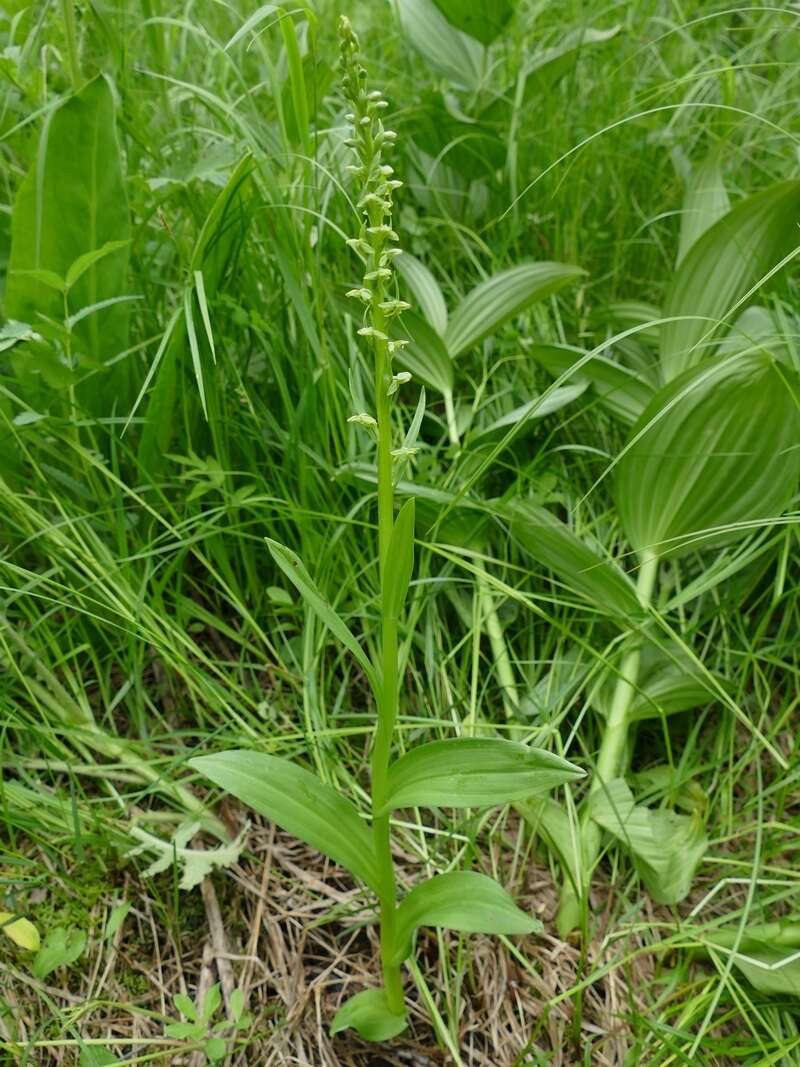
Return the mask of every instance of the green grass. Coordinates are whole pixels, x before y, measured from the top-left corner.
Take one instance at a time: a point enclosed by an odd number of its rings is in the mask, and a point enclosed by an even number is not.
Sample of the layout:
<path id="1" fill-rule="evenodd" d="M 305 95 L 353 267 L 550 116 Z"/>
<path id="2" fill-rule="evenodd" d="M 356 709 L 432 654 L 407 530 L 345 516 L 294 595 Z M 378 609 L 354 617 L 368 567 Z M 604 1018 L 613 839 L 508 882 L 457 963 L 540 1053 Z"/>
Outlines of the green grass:
<path id="1" fill-rule="evenodd" d="M 371 438 L 347 417 L 369 409 L 370 370 L 342 295 L 361 275 L 343 240 L 358 224 L 340 143 L 345 124 L 336 68 L 338 14 L 349 13 L 398 136 L 396 225 L 402 245 L 433 272 L 450 311 L 483 279 L 531 257 L 580 265 L 586 277 L 526 310 L 456 361 L 454 394 L 461 444 L 451 443 L 443 398 L 429 387 L 417 454 L 406 476 L 450 497 L 418 532 L 407 632 L 413 634 L 398 720 L 398 750 L 458 732 L 498 733 L 543 746 L 593 770 L 603 727 L 586 698 L 618 650 L 618 630 L 514 537 L 506 506 L 525 499 L 550 508 L 635 573 L 606 473 L 628 435 L 589 391 L 505 441 L 478 433 L 553 384 L 531 354 L 536 342 L 591 348 L 631 324 L 612 311 L 623 300 L 661 307 L 674 265 L 688 170 L 716 149 L 733 202 L 797 174 L 798 18 L 786 5 L 729 7 L 650 0 L 601 4 L 519 1 L 480 99 L 460 91 L 455 100 L 467 112 L 515 81 L 526 62 L 579 28 L 621 28 L 607 42 L 587 44 L 559 81 L 526 103 L 509 99 L 488 148 L 444 109 L 442 76 L 414 48 L 389 5 L 318 2 L 314 33 L 304 37 L 307 125 L 299 126 L 282 32 L 269 19 L 224 49 L 257 5 L 155 0 L 77 5 L 74 49 L 60 4 L 29 7 L 15 0 L 0 17 L 0 298 L 7 293 L 14 205 L 50 107 L 98 71 L 113 85 L 130 223 L 123 292 L 132 296 L 122 343 L 82 362 L 74 375 L 44 356 L 32 375 L 21 345 L 0 352 L 0 564 L 1 910 L 22 911 L 44 935 L 60 924 L 88 933 L 83 957 L 36 981 L 30 955 L 4 937 L 0 946 L 0 1063 L 95 1062 L 80 1042 L 101 1040 L 123 1062 L 179 1062 L 164 1026 L 179 1017 L 171 997 L 219 977 L 202 957 L 210 922 L 200 889 L 181 890 L 170 838 L 186 820 L 206 820 L 193 845 L 211 849 L 252 823 L 238 860 L 212 875 L 238 983 L 254 1016 L 232 1062 L 375 1063 L 359 1044 L 323 1033 L 339 1001 L 378 980 L 372 902 L 339 871 L 209 790 L 186 760 L 224 748 L 249 747 L 297 760 L 369 808 L 365 763 L 376 714 L 366 680 L 274 565 L 265 536 L 292 547 L 354 631 L 376 634 L 379 617 Z M 545 936 L 490 943 L 431 931 L 411 978 L 412 1036 L 398 1039 L 439 1063 L 800 1064 L 797 962 L 783 990 L 759 990 L 712 939 L 715 928 L 735 931 L 798 915 L 798 561 L 796 495 L 782 524 L 753 535 L 746 567 L 663 616 L 676 637 L 724 686 L 719 700 L 636 727 L 629 753 L 637 799 L 702 817 L 710 843 L 686 901 L 655 905 L 624 847 L 605 837 L 583 939 L 559 939 L 554 924 L 564 872 L 555 849 L 510 812 L 402 812 L 393 831 L 400 880 L 468 865 L 494 875 L 545 922 Z M 800 368 L 797 273 L 791 267 L 769 283 L 759 302 L 780 314 L 789 361 Z M 681 582 L 707 580 L 713 554 L 693 554 L 679 572 L 664 564 L 662 609 Z M 610 354 L 633 367 L 653 367 L 648 335 L 618 343 Z M 134 905 L 119 932 L 103 938 L 111 908 L 122 899 Z M 556 793 L 574 827 L 585 787 Z M 403 426 L 414 416 L 419 384 L 400 391 Z M 196 341 L 180 320 L 160 344 L 188 292 Z M 203 270 L 214 360 L 194 282 Z M 72 225 L 68 202 L 52 219 L 53 240 Z M 145 830 L 166 845 L 131 856 Z M 245 155 L 241 185 L 227 185 Z"/>

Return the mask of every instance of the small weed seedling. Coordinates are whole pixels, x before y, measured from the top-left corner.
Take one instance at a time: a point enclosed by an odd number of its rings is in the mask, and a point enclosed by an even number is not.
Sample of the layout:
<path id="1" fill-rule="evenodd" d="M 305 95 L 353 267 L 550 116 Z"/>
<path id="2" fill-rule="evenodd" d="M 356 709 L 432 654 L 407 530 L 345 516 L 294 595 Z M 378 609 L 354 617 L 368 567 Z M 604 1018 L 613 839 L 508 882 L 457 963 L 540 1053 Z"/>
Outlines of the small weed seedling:
<path id="1" fill-rule="evenodd" d="M 333 1033 L 351 1027 L 369 1040 L 387 1040 L 407 1026 L 401 966 L 413 951 L 415 931 L 422 925 L 472 932 L 519 934 L 536 931 L 539 922 L 522 912 L 497 882 L 475 871 L 449 872 L 426 879 L 399 901 L 391 850 L 391 814 L 399 808 L 434 806 L 473 808 L 525 799 L 582 775 L 577 767 L 546 751 L 499 739 L 455 738 L 423 744 L 392 760 L 392 745 L 399 695 L 399 632 L 413 567 L 414 549 L 414 499 L 407 500 L 395 515 L 394 494 L 395 465 L 407 457 L 407 448 L 395 444 L 391 411 L 400 387 L 410 378 L 408 372 L 393 373 L 392 356 L 404 343 L 390 336 L 393 321 L 408 306 L 396 296 L 393 260 L 400 254 L 392 224 L 393 193 L 400 185 L 383 156 L 396 139 L 380 119 L 386 104 L 378 91 L 368 91 L 356 39 L 347 19 L 341 19 L 342 79 L 354 133 L 347 143 L 357 154 L 351 170 L 359 185 L 360 234 L 347 242 L 364 264 L 363 283 L 347 295 L 364 305 L 364 321 L 359 333 L 371 351 L 374 368 L 374 413 L 358 413 L 351 420 L 369 428 L 377 440 L 378 563 L 380 586 L 380 632 L 374 661 L 320 592 L 300 559 L 284 545 L 269 541 L 272 556 L 314 612 L 357 660 L 373 689 L 378 713 L 371 756 L 372 832 L 348 799 L 308 770 L 272 755 L 238 750 L 195 758 L 191 765 L 220 786 L 347 868 L 376 895 L 380 908 L 380 946 L 383 986 L 356 994 L 341 1007 L 332 1024 Z"/>

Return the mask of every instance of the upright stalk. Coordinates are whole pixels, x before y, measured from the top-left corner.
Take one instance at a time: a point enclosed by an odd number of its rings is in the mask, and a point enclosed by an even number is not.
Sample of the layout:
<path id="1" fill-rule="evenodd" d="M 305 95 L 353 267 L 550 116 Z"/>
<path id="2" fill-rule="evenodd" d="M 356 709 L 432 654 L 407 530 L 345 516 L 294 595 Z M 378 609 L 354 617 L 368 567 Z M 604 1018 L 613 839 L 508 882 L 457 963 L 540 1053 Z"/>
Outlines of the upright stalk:
<path id="1" fill-rule="evenodd" d="M 623 773 L 630 725 L 628 715 L 639 680 L 642 640 L 635 640 L 624 656 L 621 665 L 601 743 L 589 793 L 581 815 L 581 852 L 580 875 L 582 884 L 578 888 L 568 880 L 563 887 L 558 918 L 558 929 L 563 935 L 576 927 L 579 921 L 582 903 L 586 900 L 592 872 L 600 851 L 602 836 L 601 829 L 591 816 L 591 803 L 594 795 Z M 637 582 L 637 592 L 643 608 L 649 608 L 657 575 L 658 557 L 648 553 L 642 556 Z M 629 642 L 633 637 L 634 631 L 630 631 Z"/>
<path id="2" fill-rule="evenodd" d="M 61 0 L 62 19 L 65 31 L 70 78 L 73 90 L 76 92 L 80 89 L 81 79 L 80 65 L 78 55 L 74 0 Z"/>
<path id="3" fill-rule="evenodd" d="M 380 649 L 376 666 L 378 716 L 371 760 L 373 813 L 381 811 L 387 799 L 387 780 L 398 701 L 398 621 L 389 603 L 387 571 L 391 564 L 389 552 L 394 522 L 392 399 L 400 384 L 410 376 L 392 374 L 392 354 L 404 342 L 389 340 L 389 320 L 409 306 L 388 292 L 393 276 L 391 262 L 400 251 L 392 245 L 398 239 L 391 227 L 392 193 L 401 183 L 391 178 L 392 168 L 382 163 L 382 148 L 393 143 L 395 134 L 384 129 L 379 113 L 386 105 L 378 91 L 366 91 L 366 72 L 359 62 L 358 42 L 346 17 L 340 23 L 343 88 L 353 111 L 348 117 L 354 132 L 346 143 L 356 151 L 358 164 L 349 168 L 361 181 L 362 194 L 357 205 L 363 215 L 359 236 L 348 242 L 365 264 L 362 285 L 346 294 L 364 305 L 364 324 L 358 333 L 371 342 L 374 364 L 374 417 L 365 413 L 352 418 L 373 430 L 377 437 L 378 557 L 381 610 Z M 395 962 L 397 895 L 391 850 L 389 814 L 373 814 L 373 844 L 379 872 L 380 930 L 381 957 L 386 1003 L 393 1014 L 404 1015 L 404 1001 L 400 965 Z"/>

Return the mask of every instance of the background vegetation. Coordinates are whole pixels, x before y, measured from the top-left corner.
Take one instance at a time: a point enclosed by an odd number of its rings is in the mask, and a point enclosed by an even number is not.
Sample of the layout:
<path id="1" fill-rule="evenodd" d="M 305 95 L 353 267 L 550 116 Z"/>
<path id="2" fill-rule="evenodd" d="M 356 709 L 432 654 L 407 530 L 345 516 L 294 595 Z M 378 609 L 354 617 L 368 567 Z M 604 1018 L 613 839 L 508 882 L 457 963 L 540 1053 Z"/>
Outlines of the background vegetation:
<path id="1" fill-rule="evenodd" d="M 398 869 L 440 871 L 459 864 L 492 873 L 544 922 L 543 934 L 497 942 L 432 933 L 412 972 L 417 1008 L 410 1035 L 378 1054 L 325 1028 L 339 1001 L 376 975 L 371 901 L 340 871 L 230 800 L 220 805 L 186 760 L 221 748 L 250 747 L 294 758 L 367 803 L 362 768 L 374 714 L 364 679 L 275 566 L 264 536 L 293 547 L 339 612 L 357 627 L 377 618 L 369 431 L 347 419 L 368 408 L 355 322 L 343 296 L 360 278 L 345 240 L 358 226 L 347 191 L 344 111 L 335 73 L 337 15 L 350 14 L 397 133 L 397 227 L 403 247 L 429 269 L 451 314 L 469 290 L 501 270 L 532 259 L 574 264 L 585 272 L 449 361 L 451 379 L 430 382 L 409 474 L 422 491 L 411 614 L 417 631 L 402 689 L 399 730 L 410 742 L 491 729 L 550 748 L 591 771 L 603 730 L 591 693 L 615 672 L 616 636 L 606 605 L 589 603 L 538 558 L 512 521 L 511 505 L 545 506 L 636 577 L 607 472 L 629 432 L 584 384 L 532 417 L 526 406 L 554 382 L 535 353 L 543 344 L 591 348 L 632 326 L 645 327 L 610 353 L 650 382 L 662 307 L 678 254 L 687 185 L 703 161 L 716 160 L 733 203 L 797 174 L 800 26 L 791 6 L 517 0 L 487 51 L 442 33 L 432 0 L 301 5 L 286 14 L 234 0 L 5 3 L 0 14 L 0 286 L 0 687 L 3 938 L 0 948 L 0 1057 L 11 1063 L 188 1063 L 229 1056 L 234 1064 L 800 1064 L 797 862 L 798 541 L 794 498 L 785 522 L 752 531 L 726 581 L 706 581 L 716 555 L 694 553 L 683 569 L 663 567 L 661 601 L 676 646 L 719 685 L 674 714 L 642 719 L 630 743 L 631 784 L 640 802 L 693 819 L 708 840 L 687 899 L 659 905 L 635 854 L 608 838 L 579 937 L 555 929 L 564 858 L 533 812 L 405 814 L 396 824 Z M 797 280 L 791 266 L 770 278 L 758 301 L 777 323 L 786 361 L 799 369 Z M 424 281 L 400 294 L 428 317 L 442 312 Z M 419 375 L 400 392 L 405 425 L 419 408 Z M 558 797 L 571 827 L 582 783 Z M 780 222 L 790 249 L 797 244 L 797 210 Z M 694 581 L 698 597 L 672 596 Z"/>

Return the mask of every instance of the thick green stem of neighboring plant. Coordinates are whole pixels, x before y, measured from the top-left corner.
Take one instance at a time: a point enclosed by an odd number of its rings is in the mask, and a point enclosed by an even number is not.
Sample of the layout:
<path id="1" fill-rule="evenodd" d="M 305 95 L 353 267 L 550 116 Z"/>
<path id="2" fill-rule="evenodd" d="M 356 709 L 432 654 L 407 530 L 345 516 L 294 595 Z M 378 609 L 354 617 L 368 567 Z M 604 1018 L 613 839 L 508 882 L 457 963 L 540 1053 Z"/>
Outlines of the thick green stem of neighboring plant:
<path id="1" fill-rule="evenodd" d="M 73 90 L 77 91 L 80 87 L 81 78 L 78 54 L 74 4 L 74 0 L 61 0 L 62 17 L 65 31 L 70 78 L 72 83 Z"/>
<path id="2" fill-rule="evenodd" d="M 599 854 L 602 840 L 602 830 L 591 818 L 591 801 L 593 796 L 622 773 L 627 745 L 629 728 L 628 713 L 638 684 L 641 656 L 641 642 L 636 642 L 625 655 L 622 661 L 587 800 L 581 816 L 581 885 L 579 890 L 569 882 L 565 883 L 562 893 L 558 921 L 559 931 L 563 934 L 575 928 L 579 921 L 581 905 L 586 899 L 592 872 Z M 646 608 L 650 603 L 657 574 L 658 558 L 648 553 L 642 558 L 637 581 L 637 592 L 642 606 Z"/>
<path id="3" fill-rule="evenodd" d="M 505 715 L 509 719 L 518 711 L 520 702 L 512 665 L 502 625 L 499 618 L 493 594 L 489 584 L 487 571 L 482 560 L 476 560 L 476 567 L 479 572 L 477 587 L 481 624 L 484 628 L 489 640 L 498 680 L 501 688 Z"/>
<path id="4" fill-rule="evenodd" d="M 387 613 L 384 596 L 388 551 L 394 520 L 394 502 L 392 456 L 391 405 L 388 388 L 391 377 L 391 364 L 386 341 L 375 336 L 375 402 L 378 442 L 378 531 L 381 598 L 381 660 L 378 720 L 372 756 L 372 795 L 373 811 L 380 810 L 386 800 L 387 778 L 398 700 L 398 622 Z M 380 936 L 383 977 L 388 1007 L 397 1014 L 404 1014 L 404 999 L 400 967 L 393 959 L 396 951 L 396 887 L 390 841 L 389 814 L 375 817 L 373 821 L 373 841 L 380 874 Z M 387 328 L 385 315 L 379 305 L 384 299 L 384 287 L 379 281 L 373 291 L 371 316 L 374 330 L 385 336 Z M 377 242 L 374 263 L 377 270 L 379 255 Z"/>

